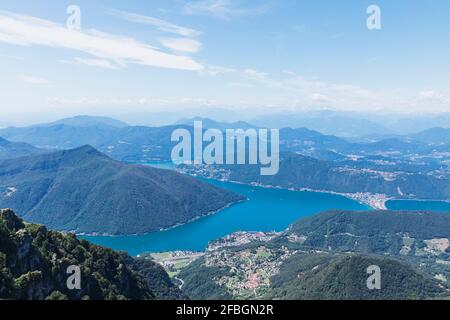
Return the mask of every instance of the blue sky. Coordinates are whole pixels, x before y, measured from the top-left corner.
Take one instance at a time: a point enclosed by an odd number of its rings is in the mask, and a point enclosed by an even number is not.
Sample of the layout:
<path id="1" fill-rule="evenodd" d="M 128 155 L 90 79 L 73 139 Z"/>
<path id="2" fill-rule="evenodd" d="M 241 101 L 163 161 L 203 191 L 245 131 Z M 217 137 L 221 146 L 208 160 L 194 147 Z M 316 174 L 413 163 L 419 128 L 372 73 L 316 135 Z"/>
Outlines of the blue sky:
<path id="1" fill-rule="evenodd" d="M 305 0 L 269 0 L 255 1 L 221 0 L 108 1 L 0 0 L 0 113 L 4 118 L 11 114 L 30 113 L 73 114 L 77 113 L 108 114 L 131 112 L 175 111 L 184 108 L 200 107 L 211 108 L 218 107 L 256 113 L 263 109 L 278 110 L 331 109 L 371 112 L 450 112 L 450 18 L 450 3 L 446 0 L 423 1 Z M 369 31 L 366 25 L 368 5 L 377 4 L 381 10 L 382 29 Z M 77 5 L 81 11 L 81 30 L 69 30 L 66 26 L 68 5 Z"/>

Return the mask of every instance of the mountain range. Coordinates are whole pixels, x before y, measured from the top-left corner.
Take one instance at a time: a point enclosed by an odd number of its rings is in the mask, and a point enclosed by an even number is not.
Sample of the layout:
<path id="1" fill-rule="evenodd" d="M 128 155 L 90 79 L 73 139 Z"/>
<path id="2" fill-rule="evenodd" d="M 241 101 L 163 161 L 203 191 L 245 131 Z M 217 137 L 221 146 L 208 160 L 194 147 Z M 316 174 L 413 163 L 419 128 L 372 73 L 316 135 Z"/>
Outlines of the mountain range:
<path id="1" fill-rule="evenodd" d="M 321 111 L 299 112 L 285 112 L 277 114 L 272 114 L 255 117 L 249 121 L 258 126 L 273 128 L 284 128 L 288 127 L 295 128 L 299 128 L 304 127 L 330 135 L 342 137 L 359 137 L 382 132 L 386 134 L 396 132 L 389 129 L 384 125 L 357 114 L 347 112 L 336 112 L 329 110 Z"/>
<path id="2" fill-rule="evenodd" d="M 228 122 L 223 122 L 217 121 L 209 118 L 197 117 L 193 117 L 195 118 L 181 119 L 174 124 L 177 125 L 192 126 L 195 121 L 201 121 L 203 128 L 208 129 L 217 129 L 223 131 L 227 129 L 241 129 L 245 130 L 258 128 L 253 125 L 244 121 Z"/>
<path id="3" fill-rule="evenodd" d="M 265 115 L 258 116 L 248 119 L 249 122 L 257 126 L 276 128 L 290 127 L 295 128 L 304 127 L 327 134 L 347 138 L 361 138 L 366 136 L 379 137 L 390 135 L 409 135 L 435 127 L 449 128 L 450 118 L 450 113 L 432 114 L 403 114 L 391 114 L 388 112 L 381 112 L 369 114 L 362 113 L 330 110 L 322 110 L 318 111 L 301 111 L 297 112 L 289 111 L 274 114 L 269 112 Z"/>
<path id="4" fill-rule="evenodd" d="M 254 177 L 252 167 L 224 168 L 238 176 L 235 181 L 260 183 L 291 188 L 305 188 L 320 189 L 338 192 L 361 192 L 382 193 L 392 197 L 431 199 L 448 199 L 448 188 L 450 152 L 449 138 L 450 129 L 442 128 L 434 128 L 415 134 L 402 136 L 394 135 L 388 138 L 363 142 L 356 142 L 304 128 L 281 128 L 280 133 L 280 150 L 285 153 L 282 163 L 283 174 L 279 174 L 270 181 L 259 181 L 259 177 Z M 21 128 L 9 128 L 0 130 L 0 135 L 13 141 L 24 141 L 40 147 L 62 149 L 76 148 L 86 144 L 91 145 L 115 160 L 133 163 L 139 162 L 170 161 L 172 148 L 175 144 L 170 139 L 174 130 L 182 128 L 192 132 L 193 128 L 187 125 L 180 125 L 160 127 L 130 126 L 107 118 L 74 117 L 46 125 Z M 204 120 L 205 129 L 211 126 L 221 128 L 242 126 L 246 129 L 251 125 L 245 122 L 233 123 L 222 123 L 209 119 L 195 118 L 190 120 Z M 313 168 L 318 170 L 314 177 L 308 176 L 313 173 L 301 171 L 315 161 Z"/>
<path id="5" fill-rule="evenodd" d="M 0 161 L 0 207 L 12 208 L 21 214 L 28 221 L 43 224 L 52 229 L 92 234 L 140 234 L 168 228 L 214 212 L 237 201 L 244 200 L 241 196 L 172 171 L 137 165 L 128 165 L 111 159 L 90 146 L 84 146 L 76 149 L 14 159 Z"/>
<path id="6" fill-rule="evenodd" d="M 4 139 L 0 137 L 0 160 L 7 159 L 16 158 L 29 155 L 45 153 L 46 151 L 42 149 L 37 148 L 32 145 L 26 143 L 18 142 L 12 142 Z"/>
<path id="7" fill-rule="evenodd" d="M 114 119 L 80 116 L 41 125 L 21 128 L 15 127 L 0 129 L 0 136 L 14 142 L 25 142 L 40 147 L 46 148 L 67 149 L 89 144 L 119 160 L 136 160 L 143 161 L 154 158 L 154 159 L 169 160 L 172 144 L 170 140 L 171 134 L 176 128 L 182 128 L 190 130 L 194 120 L 202 120 L 205 129 L 214 128 L 221 130 L 242 128 L 241 129 L 259 128 L 245 122 L 223 123 L 209 119 L 197 118 L 181 121 L 177 125 L 160 127 L 128 126 L 124 123 Z M 327 135 L 304 127 L 297 126 L 291 128 L 283 126 L 280 130 L 281 149 L 285 151 L 298 152 L 331 152 L 344 154 L 378 154 L 390 152 L 397 152 L 407 154 L 429 154 L 435 149 L 443 151 L 450 149 L 449 135 L 450 136 L 449 128 L 434 128 L 416 134 L 404 135 L 392 135 L 379 138 L 374 138 L 358 143 L 331 135 Z"/>
<path id="8" fill-rule="evenodd" d="M 95 116 L 79 115 L 74 117 L 64 118 L 53 122 L 42 124 L 36 125 L 33 127 L 49 127 L 57 125 L 65 125 L 75 127 L 84 127 L 97 126 L 99 127 L 104 126 L 108 126 L 117 128 L 121 128 L 129 126 L 127 123 L 113 118 L 101 116 Z"/>
<path id="9" fill-rule="evenodd" d="M 6 139 L 17 142 L 25 142 L 41 148 L 52 149 L 70 149 L 79 147 L 85 145 L 91 145 L 110 156 L 116 160 L 134 162 L 166 161 L 170 160 L 170 156 L 173 145 L 170 138 L 173 131 L 180 127 L 167 126 L 169 127 L 146 127 L 134 126 L 118 127 L 101 124 L 82 126 L 74 126 L 63 123 L 53 124 L 20 128 L 14 128 L 0 129 L 0 135 Z"/>
<path id="10" fill-rule="evenodd" d="M 449 297 L 450 257 L 450 213 L 374 211 L 360 212 L 330 211 L 297 221 L 283 233 L 237 233 L 211 243 L 202 256 L 182 269 L 176 278 L 182 286 L 183 293 L 174 285 L 165 271 L 151 259 L 138 259 L 93 245 L 72 235 L 46 230 L 50 229 L 83 234 L 142 234 L 176 226 L 210 214 L 245 198 L 173 171 L 126 163 L 170 160 L 171 134 L 177 128 L 192 130 L 189 122 L 202 119 L 204 128 L 253 128 L 246 122 L 226 123 L 197 118 L 164 127 L 131 126 L 111 118 L 80 116 L 31 127 L 1 129 L 0 135 L 11 140 L 0 139 L 0 207 L 9 207 L 21 213 L 20 219 L 10 210 L 0 210 L 0 299 L 200 299 L 429 299 Z M 392 198 L 450 200 L 450 178 L 448 171 L 450 144 L 450 129 L 435 127 L 422 132 L 403 135 L 385 130 L 383 135 L 363 138 L 358 142 L 304 128 L 281 128 L 281 168 L 276 176 L 261 176 L 259 166 L 182 166 L 177 169 L 185 173 L 245 183 L 292 189 L 310 189 L 344 193 L 377 193 Z M 63 280 L 68 263 L 82 266 L 86 288 L 76 293 L 66 290 Z M 382 290 L 367 290 L 367 267 L 374 265 L 382 270 Z M 362 122 L 349 129 L 361 131 L 364 126 L 370 131 L 385 129 L 374 123 Z M 336 131 L 343 124 L 338 121 Z M 340 135 L 351 136 L 350 131 Z"/>
<path id="11" fill-rule="evenodd" d="M 450 181 L 448 177 L 439 178 L 424 174 L 397 172 L 392 173 L 372 170 L 357 169 L 340 165 L 333 162 L 320 160 L 292 153 L 280 153 L 280 168 L 278 174 L 271 176 L 262 176 L 258 165 L 232 165 L 190 166 L 184 165 L 180 166 L 180 170 L 186 173 L 197 174 L 210 178 L 232 181 L 248 184 L 255 184 L 286 189 L 309 189 L 343 193 L 362 193 L 383 194 L 389 197 L 404 199 L 410 198 L 419 199 L 438 199 L 445 200 L 450 199 Z"/>

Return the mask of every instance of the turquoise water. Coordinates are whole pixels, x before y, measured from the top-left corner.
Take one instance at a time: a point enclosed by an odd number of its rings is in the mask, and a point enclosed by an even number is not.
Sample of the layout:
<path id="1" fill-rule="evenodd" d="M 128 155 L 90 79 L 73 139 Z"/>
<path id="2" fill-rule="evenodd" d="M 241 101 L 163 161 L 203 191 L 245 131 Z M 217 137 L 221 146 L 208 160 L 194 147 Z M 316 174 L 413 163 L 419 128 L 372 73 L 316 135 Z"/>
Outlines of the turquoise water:
<path id="1" fill-rule="evenodd" d="M 406 200 L 391 200 L 386 203 L 387 208 L 391 210 L 425 210 L 443 212 L 450 212 L 450 202 L 436 201 L 428 201 Z"/>
<path id="2" fill-rule="evenodd" d="M 211 180 L 203 180 L 212 184 L 235 192 L 248 197 L 248 201 L 234 205 L 215 214 L 167 231 L 156 232 L 145 235 L 112 237 L 88 236 L 83 238 L 98 244 L 117 250 L 127 251 L 130 255 L 136 255 L 146 252 L 159 252 L 177 250 L 185 250 L 200 251 L 204 250 L 208 242 L 237 231 L 282 231 L 299 218 L 310 216 L 319 212 L 331 209 L 362 210 L 370 209 L 366 206 L 341 196 L 323 193 L 303 192 L 274 189 L 269 189 Z M 169 169 L 171 165 L 167 164 L 164 168 Z"/>

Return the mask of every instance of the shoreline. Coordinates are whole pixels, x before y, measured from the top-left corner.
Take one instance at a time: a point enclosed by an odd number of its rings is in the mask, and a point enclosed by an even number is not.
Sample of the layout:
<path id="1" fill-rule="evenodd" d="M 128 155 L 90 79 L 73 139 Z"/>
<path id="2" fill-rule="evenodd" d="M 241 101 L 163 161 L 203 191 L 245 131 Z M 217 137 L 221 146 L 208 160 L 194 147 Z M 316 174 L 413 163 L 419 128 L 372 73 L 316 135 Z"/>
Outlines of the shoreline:
<path id="1" fill-rule="evenodd" d="M 445 200 L 427 199 L 399 199 L 393 198 L 388 200 L 397 201 L 409 201 L 426 202 L 439 202 L 450 203 L 450 200 Z"/>
<path id="2" fill-rule="evenodd" d="M 423 201 L 421 202 L 429 201 L 450 203 L 450 200 L 438 200 L 416 199 L 399 199 L 388 196 L 384 194 L 360 193 L 342 193 L 333 191 L 307 188 L 306 187 L 300 188 L 286 188 L 279 186 L 265 185 L 258 183 L 245 183 L 237 181 L 222 179 L 216 179 L 195 174 L 189 174 L 190 176 L 202 178 L 208 180 L 230 183 L 240 185 L 256 187 L 267 189 L 271 189 L 286 190 L 294 192 L 308 192 L 328 194 L 341 196 L 367 206 L 374 210 L 381 210 L 385 211 L 389 210 L 386 205 L 388 201 Z M 159 232 L 166 232 L 199 220 L 219 213 L 224 210 L 249 200 L 248 198 L 230 203 L 221 208 L 210 212 L 204 215 L 198 216 L 188 221 L 170 227 L 139 234 L 122 234 L 118 235 L 108 234 L 92 233 L 88 234 L 84 233 L 73 233 L 78 236 L 87 237 L 109 237 L 113 238 L 118 237 L 124 237 L 143 236 Z M 182 174 L 188 174 L 186 173 L 181 171 Z"/>
<path id="3" fill-rule="evenodd" d="M 254 182 L 248 183 L 243 182 L 224 179 L 217 179 L 203 176 L 196 174 L 189 174 L 195 177 L 200 177 L 209 180 L 224 182 L 248 186 L 258 187 L 266 189 L 271 189 L 286 190 L 296 192 L 310 192 L 337 195 L 344 197 L 348 199 L 356 201 L 361 204 L 366 205 L 375 210 L 389 210 L 386 206 L 387 201 L 417 201 L 424 202 L 428 201 L 435 202 L 441 202 L 450 203 L 450 199 L 403 199 L 392 197 L 390 197 L 385 194 L 377 194 L 366 192 L 349 193 L 345 193 L 327 190 L 315 189 L 310 188 L 306 187 L 298 188 L 287 188 L 280 186 L 266 185 Z M 182 173 L 184 171 L 178 171 Z"/>
<path id="4" fill-rule="evenodd" d="M 388 210 L 386 206 L 387 201 L 395 199 L 383 194 L 359 193 L 342 193 L 333 191 L 316 189 L 306 188 L 307 187 L 299 188 L 285 188 L 280 186 L 266 185 L 254 182 L 250 183 L 245 183 L 237 181 L 222 179 L 215 179 L 203 177 L 207 179 L 243 185 L 263 188 L 266 189 L 271 189 L 286 190 L 294 192 L 308 192 L 328 194 L 337 195 L 344 197 L 348 199 L 356 201 L 361 204 L 366 205 L 373 209 L 378 210 Z M 363 199 L 368 196 L 367 200 Z"/>
<path id="5" fill-rule="evenodd" d="M 106 237 L 113 238 L 124 237 L 128 237 L 145 236 L 153 233 L 162 232 L 166 232 L 194 222 L 199 220 L 219 213 L 220 212 L 233 206 L 249 200 L 248 198 L 230 203 L 216 210 L 214 210 L 204 215 L 197 216 L 185 222 L 176 224 L 176 225 L 166 228 L 161 228 L 161 229 L 143 233 L 133 234 L 120 234 L 94 233 L 82 233 L 70 232 L 77 236 L 86 237 Z"/>

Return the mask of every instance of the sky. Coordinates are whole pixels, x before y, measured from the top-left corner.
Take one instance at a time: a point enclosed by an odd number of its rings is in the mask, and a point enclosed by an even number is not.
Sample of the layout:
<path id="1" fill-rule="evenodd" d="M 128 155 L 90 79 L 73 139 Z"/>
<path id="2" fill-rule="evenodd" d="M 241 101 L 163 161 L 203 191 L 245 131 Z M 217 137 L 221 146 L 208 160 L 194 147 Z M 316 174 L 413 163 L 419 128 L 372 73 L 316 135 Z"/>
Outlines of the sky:
<path id="1" fill-rule="evenodd" d="M 265 110 L 321 110 L 326 109 L 368 112 L 425 113 L 450 112 L 450 2 L 446 0 L 421 1 L 405 0 L 388 1 L 380 0 L 265 0 L 257 1 L 229 0 L 127 0 L 80 0 L 76 1 L 32 0 L 0 0 L 0 121 L 17 115 L 62 114 L 98 114 L 109 115 L 128 113 L 174 112 L 188 108 L 223 108 L 249 114 Z M 368 9 L 372 4 L 380 8 L 381 30 L 371 30 L 367 27 Z M 79 19 L 73 15 L 79 9 Z"/>

